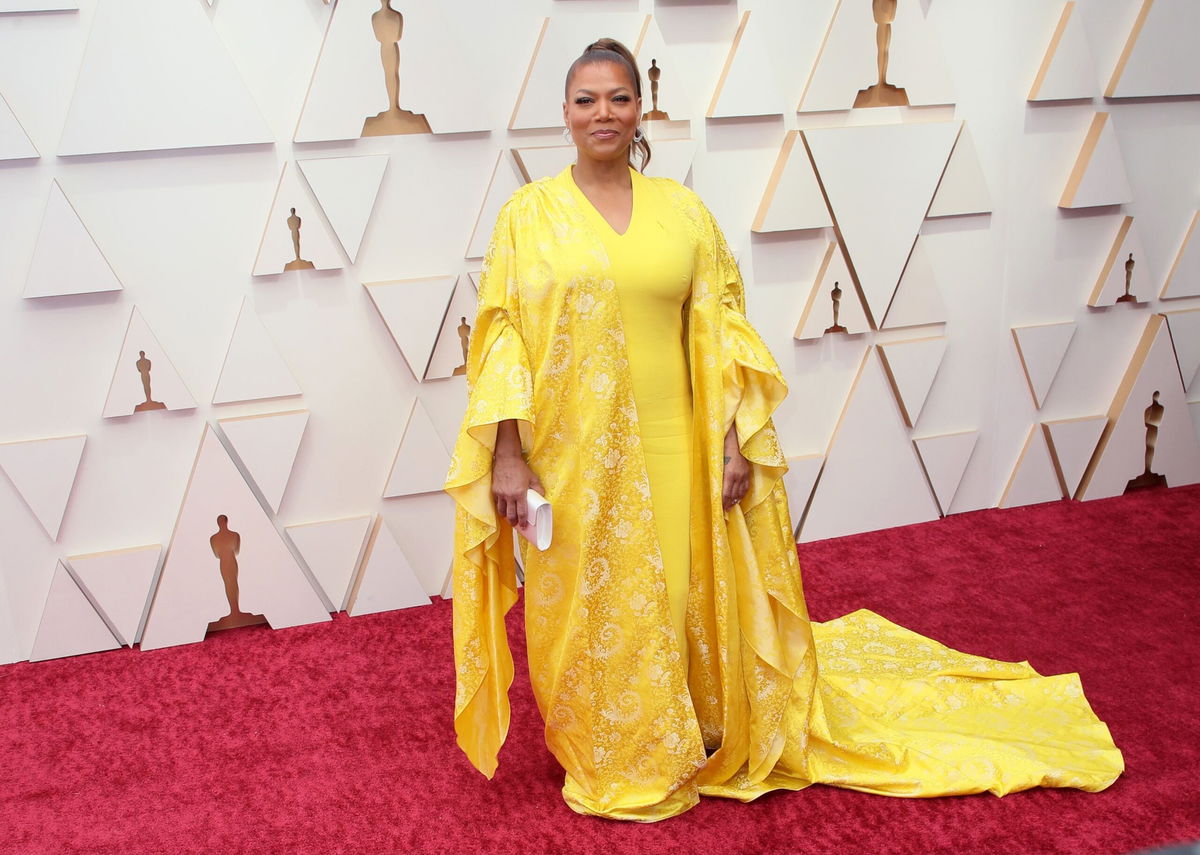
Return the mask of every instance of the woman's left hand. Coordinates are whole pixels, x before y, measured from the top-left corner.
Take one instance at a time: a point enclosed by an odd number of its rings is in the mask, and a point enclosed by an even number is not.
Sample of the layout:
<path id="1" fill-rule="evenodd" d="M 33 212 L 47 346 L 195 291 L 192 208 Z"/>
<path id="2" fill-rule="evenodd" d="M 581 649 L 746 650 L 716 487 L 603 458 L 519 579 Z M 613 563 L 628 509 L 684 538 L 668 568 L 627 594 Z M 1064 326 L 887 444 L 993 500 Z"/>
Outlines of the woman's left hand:
<path id="1" fill-rule="evenodd" d="M 725 440 L 724 455 L 724 469 L 722 491 L 723 510 L 729 510 L 744 497 L 749 488 L 750 480 L 750 463 L 741 452 L 735 426 L 731 426 Z"/>

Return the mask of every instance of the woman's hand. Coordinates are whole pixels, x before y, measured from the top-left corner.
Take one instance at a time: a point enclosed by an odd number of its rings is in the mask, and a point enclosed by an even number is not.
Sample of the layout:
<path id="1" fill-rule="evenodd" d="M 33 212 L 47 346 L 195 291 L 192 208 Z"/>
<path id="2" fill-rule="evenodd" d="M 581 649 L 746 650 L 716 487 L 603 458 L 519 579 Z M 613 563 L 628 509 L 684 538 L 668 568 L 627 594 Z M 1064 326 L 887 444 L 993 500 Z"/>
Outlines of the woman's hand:
<path id="1" fill-rule="evenodd" d="M 749 489 L 750 479 L 750 463 L 741 453 L 735 424 L 726 435 L 724 447 L 724 469 L 722 491 L 723 509 L 727 511 L 740 501 Z"/>
<path id="2" fill-rule="evenodd" d="M 522 456 L 519 434 L 515 420 L 506 420 L 498 425 L 492 472 L 492 492 L 498 514 L 507 519 L 513 526 L 524 525 L 528 520 L 526 493 L 530 488 L 544 495 L 545 491 L 539 479 Z"/>

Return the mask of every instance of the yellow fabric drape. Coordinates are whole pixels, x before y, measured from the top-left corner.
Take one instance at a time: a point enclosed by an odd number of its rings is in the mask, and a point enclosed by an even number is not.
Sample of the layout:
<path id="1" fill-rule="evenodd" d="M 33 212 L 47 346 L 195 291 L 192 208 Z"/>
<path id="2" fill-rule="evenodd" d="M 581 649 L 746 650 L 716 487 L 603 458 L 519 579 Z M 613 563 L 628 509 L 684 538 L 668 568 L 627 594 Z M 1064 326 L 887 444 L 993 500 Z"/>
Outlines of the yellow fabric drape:
<path id="1" fill-rule="evenodd" d="M 564 797 L 575 811 L 649 821 L 682 812 L 705 794 L 749 800 L 769 790 L 821 782 L 897 796 L 1006 791 L 1041 785 L 1103 789 L 1123 769 L 1120 754 L 1088 706 L 1075 675 L 1041 679 L 1030 667 L 956 653 L 864 610 L 820 626 L 808 622 L 782 478 L 786 466 L 770 416 L 787 392 L 778 366 L 745 317 L 741 275 L 712 216 L 689 189 L 666 179 L 643 179 L 653 216 L 684 228 L 695 246 L 687 341 L 693 400 L 694 445 L 687 667 L 673 630 L 638 431 L 618 304 L 606 253 L 565 173 L 520 189 L 501 211 L 485 261 L 467 365 L 469 401 L 445 488 L 457 505 L 454 559 L 454 626 L 457 679 L 455 726 L 459 744 L 474 765 L 490 778 L 507 732 L 512 664 L 502 617 L 517 599 L 511 530 L 495 513 L 490 493 L 490 469 L 497 422 L 517 418 L 528 457 L 555 508 L 556 542 L 547 552 L 525 551 L 527 636 L 531 679 L 551 751 L 566 770 Z M 750 490 L 740 504 L 724 514 L 720 494 L 724 435 L 733 421 L 752 472 Z"/>

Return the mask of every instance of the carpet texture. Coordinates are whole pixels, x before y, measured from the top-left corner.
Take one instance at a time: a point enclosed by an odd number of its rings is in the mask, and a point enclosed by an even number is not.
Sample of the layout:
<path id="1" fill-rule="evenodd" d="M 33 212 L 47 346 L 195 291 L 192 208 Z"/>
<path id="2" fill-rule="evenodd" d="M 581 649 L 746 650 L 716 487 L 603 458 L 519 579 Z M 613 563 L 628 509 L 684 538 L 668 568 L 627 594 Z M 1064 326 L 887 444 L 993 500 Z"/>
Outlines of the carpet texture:
<path id="1" fill-rule="evenodd" d="M 624 824 L 574 815 L 560 800 L 561 773 L 546 751 L 525 670 L 520 607 L 511 614 L 510 631 L 518 664 L 511 733 L 492 783 L 473 771 L 453 744 L 450 603 L 281 631 L 254 626 L 215 634 L 206 643 L 143 653 L 127 650 L 0 669 L 0 853 L 52 853 L 563 853 L 731 855 L 735 853 L 1058 853 L 1108 855 L 1200 838 L 1200 559 L 1200 486 L 1084 503 L 1065 502 L 957 515 L 942 521 L 801 545 L 800 555 L 812 617 L 823 621 L 864 606 L 920 633 L 974 654 L 1030 662 L 1044 674 L 1079 671 L 1088 697 L 1126 756 L 1127 774 L 1100 795 L 1064 790 L 919 800 L 887 798 L 822 787 L 770 795 L 748 806 L 710 798 L 682 817 L 652 825 Z"/>

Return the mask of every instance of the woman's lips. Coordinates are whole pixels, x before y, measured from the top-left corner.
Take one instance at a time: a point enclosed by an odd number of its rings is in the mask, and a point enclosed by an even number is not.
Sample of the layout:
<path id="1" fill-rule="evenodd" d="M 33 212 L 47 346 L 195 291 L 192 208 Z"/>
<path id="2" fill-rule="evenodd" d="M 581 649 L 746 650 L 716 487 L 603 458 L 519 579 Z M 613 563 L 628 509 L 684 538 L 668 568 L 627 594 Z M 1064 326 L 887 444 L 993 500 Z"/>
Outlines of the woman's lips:
<path id="1" fill-rule="evenodd" d="M 593 136 L 603 139 L 615 138 L 620 134 L 614 130 L 600 130 L 592 133 Z"/>

